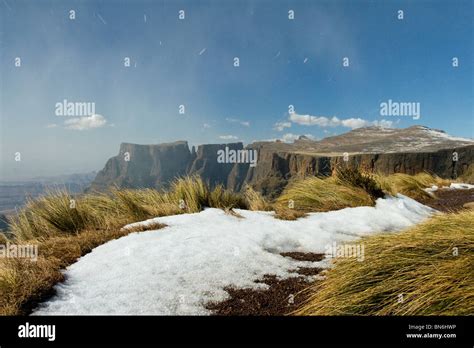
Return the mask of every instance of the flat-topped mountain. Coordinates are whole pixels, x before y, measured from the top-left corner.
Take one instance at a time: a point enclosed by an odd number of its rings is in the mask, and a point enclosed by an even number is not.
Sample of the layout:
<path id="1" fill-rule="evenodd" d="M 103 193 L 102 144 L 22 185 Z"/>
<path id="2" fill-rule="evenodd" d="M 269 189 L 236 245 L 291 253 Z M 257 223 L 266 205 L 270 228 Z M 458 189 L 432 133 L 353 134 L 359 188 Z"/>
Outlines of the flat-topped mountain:
<path id="1" fill-rule="evenodd" d="M 374 126 L 372 127 L 358 128 L 342 134 L 325 138 L 321 140 L 312 140 L 305 136 L 301 136 L 292 144 L 277 142 L 259 142 L 257 143 L 267 147 L 269 146 L 276 150 L 283 151 L 302 152 L 309 153 L 333 155 L 339 155 L 345 152 L 352 153 L 384 153 L 407 152 L 432 152 L 448 148 L 453 148 L 474 145 L 474 140 L 450 136 L 443 131 L 421 126 L 414 126 L 402 129 L 380 127 Z"/>
<path id="2" fill-rule="evenodd" d="M 186 175 L 193 159 L 193 155 L 190 151 L 187 141 L 178 141 L 171 143 L 166 143 L 155 145 L 142 145 L 127 143 L 121 143 L 118 155 L 109 159 L 102 170 L 97 175 L 90 188 L 94 190 L 104 190 L 113 186 L 124 188 L 159 188 L 164 187 L 176 177 Z"/>
<path id="3" fill-rule="evenodd" d="M 132 188 L 164 188 L 176 177 L 195 174 L 199 175 L 212 186 L 220 183 L 233 190 L 240 190 L 247 182 L 266 195 L 278 194 L 292 177 L 308 175 L 330 175 L 336 166 L 342 164 L 384 174 L 400 172 L 410 174 L 426 171 L 447 178 L 456 177 L 463 174 L 474 162 L 474 140 L 453 137 L 442 131 L 420 126 L 414 126 L 403 129 L 373 127 L 359 128 L 340 135 L 326 138 L 318 141 L 302 136 L 293 143 L 285 143 L 278 141 L 267 141 L 255 142 L 244 147 L 242 143 L 201 145 L 190 150 L 186 141 L 153 145 L 121 144 L 119 154 L 107 161 L 104 169 L 100 171 L 91 186 L 90 190 L 104 190 L 112 186 Z M 223 163 L 218 161 L 218 150 L 224 151 L 234 150 L 236 156 L 245 155 L 245 150 L 256 150 L 258 155 L 257 165 L 253 167 L 246 163 L 231 160 Z"/>

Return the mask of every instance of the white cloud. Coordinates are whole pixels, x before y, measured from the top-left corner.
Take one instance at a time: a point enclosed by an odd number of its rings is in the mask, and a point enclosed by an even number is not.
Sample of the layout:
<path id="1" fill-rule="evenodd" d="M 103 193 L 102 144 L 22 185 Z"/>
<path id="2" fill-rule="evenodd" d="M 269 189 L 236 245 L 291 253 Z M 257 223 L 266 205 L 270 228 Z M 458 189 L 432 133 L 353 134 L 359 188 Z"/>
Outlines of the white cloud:
<path id="1" fill-rule="evenodd" d="M 238 120 L 240 119 L 230 118 L 226 118 L 226 121 L 232 123 L 237 123 L 244 126 L 248 127 L 250 126 L 250 122 L 246 121 Z"/>
<path id="2" fill-rule="evenodd" d="M 323 127 L 336 126 L 341 121 L 335 117 L 331 118 L 331 119 L 327 117 L 323 116 L 302 115 L 295 113 L 290 113 L 290 115 L 289 120 L 300 125 L 313 126 L 315 125 Z"/>
<path id="3" fill-rule="evenodd" d="M 57 126 L 57 124 L 53 123 L 54 124 L 50 124 L 46 125 L 46 128 L 56 128 Z"/>
<path id="4" fill-rule="evenodd" d="M 347 119 L 341 120 L 341 125 L 345 127 L 353 129 L 358 128 L 365 127 L 370 125 L 370 122 L 362 119 L 360 118 L 351 118 Z"/>
<path id="5" fill-rule="evenodd" d="M 68 119 L 64 123 L 66 129 L 79 130 L 84 130 L 103 127 L 107 122 L 105 118 L 102 115 L 96 114 L 91 115 L 91 116 Z"/>
<path id="6" fill-rule="evenodd" d="M 204 123 L 203 126 L 204 129 L 208 129 L 211 128 L 211 125 L 207 123 Z"/>
<path id="7" fill-rule="evenodd" d="M 237 136 L 231 135 L 220 135 L 219 138 L 225 140 L 237 140 L 238 138 Z"/>
<path id="8" fill-rule="evenodd" d="M 290 128 L 291 126 L 291 122 L 278 122 L 274 124 L 274 130 L 281 131 L 282 131 L 286 128 Z"/>
<path id="9" fill-rule="evenodd" d="M 340 126 L 353 129 L 358 128 L 372 126 L 391 127 L 394 122 L 386 120 L 374 121 L 370 121 L 359 118 L 340 119 L 334 116 L 332 117 L 320 116 L 304 115 L 300 115 L 295 113 L 291 113 L 289 119 L 293 122 L 302 125 L 308 126 L 331 127 L 335 127 Z"/>

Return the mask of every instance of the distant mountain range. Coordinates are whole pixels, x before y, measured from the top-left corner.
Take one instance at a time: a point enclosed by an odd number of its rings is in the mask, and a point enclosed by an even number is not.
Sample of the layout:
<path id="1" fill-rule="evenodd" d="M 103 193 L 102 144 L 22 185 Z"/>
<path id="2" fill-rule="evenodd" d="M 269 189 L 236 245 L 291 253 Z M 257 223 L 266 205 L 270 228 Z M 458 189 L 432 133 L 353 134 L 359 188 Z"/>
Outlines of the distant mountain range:
<path id="1" fill-rule="evenodd" d="M 436 174 L 442 177 L 455 177 L 464 173 L 474 162 L 474 140 L 453 137 L 442 131 L 422 126 L 414 126 L 404 129 L 396 129 L 377 127 L 359 128 L 337 136 L 330 137 L 317 141 L 302 136 L 293 143 L 284 143 L 280 141 L 267 141 L 255 142 L 244 147 L 242 143 L 220 144 L 206 144 L 190 149 L 186 141 L 153 145 L 143 145 L 122 143 L 118 155 L 109 159 L 103 169 L 99 172 L 88 190 L 105 190 L 112 186 L 131 188 L 166 188 L 175 177 L 197 174 L 212 186 L 221 184 L 230 189 L 241 190 L 247 182 L 267 196 L 277 195 L 291 178 L 307 175 L 330 175 L 336 166 L 343 165 L 359 167 L 365 170 L 387 174 L 399 172 L 413 174 L 424 171 Z M 229 152 L 244 156 L 246 151 L 256 150 L 258 158 L 255 168 L 248 163 L 236 163 L 235 158 L 227 156 Z M 225 150 L 228 161 L 223 163 L 221 156 Z"/>
<path id="2" fill-rule="evenodd" d="M 24 204 L 28 197 L 33 198 L 40 196 L 49 190 L 60 189 L 66 189 L 72 193 L 81 193 L 89 186 L 96 176 L 97 172 L 89 172 L 91 173 L 63 175 L 48 177 L 38 177 L 20 181 L 0 181 L 0 213 L 10 214 L 14 212 L 15 208 L 21 207 Z M 0 230 L 2 225 L 0 221 Z"/>

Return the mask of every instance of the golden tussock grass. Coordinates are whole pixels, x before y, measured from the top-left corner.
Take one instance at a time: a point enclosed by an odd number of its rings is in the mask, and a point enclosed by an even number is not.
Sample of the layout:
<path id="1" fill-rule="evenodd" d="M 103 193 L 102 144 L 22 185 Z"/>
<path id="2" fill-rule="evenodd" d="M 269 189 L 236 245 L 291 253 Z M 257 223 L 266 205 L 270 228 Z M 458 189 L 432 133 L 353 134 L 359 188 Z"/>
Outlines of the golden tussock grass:
<path id="1" fill-rule="evenodd" d="M 288 209 L 305 213 L 310 212 L 320 212 L 336 210 L 349 207 L 353 207 L 367 205 L 373 205 L 373 200 L 367 192 L 361 188 L 342 184 L 333 177 L 326 178 L 310 177 L 304 179 L 295 181 L 289 184 L 275 202 L 275 210 L 285 216 L 290 215 Z"/>
<path id="2" fill-rule="evenodd" d="M 166 226 L 165 224 L 162 224 L 158 222 L 150 222 L 146 224 L 142 224 L 131 226 L 123 227 L 122 229 L 127 231 L 130 232 L 141 232 L 160 229 Z"/>
<path id="3" fill-rule="evenodd" d="M 459 177 L 459 181 L 470 184 L 474 184 L 474 164 L 470 164 L 464 173 Z"/>
<path id="4" fill-rule="evenodd" d="M 224 189 L 223 185 L 218 185 L 209 193 L 208 200 L 208 204 L 210 207 L 219 208 L 226 210 L 230 210 L 236 208 L 243 209 L 247 209 L 248 205 L 246 198 L 243 194 L 233 192 L 229 190 Z"/>
<path id="5" fill-rule="evenodd" d="M 254 190 L 251 186 L 247 185 L 245 188 L 244 194 L 248 207 L 249 210 L 256 211 L 264 211 L 271 210 L 272 208 L 270 204 L 266 201 L 260 193 Z"/>
<path id="6" fill-rule="evenodd" d="M 257 193 L 253 196 L 246 196 L 225 189 L 221 186 L 217 186 L 211 192 L 201 178 L 196 176 L 176 179 L 171 185 L 170 190 L 166 192 L 152 189 L 121 189 L 115 188 L 106 194 L 97 192 L 75 197 L 63 190 L 52 191 L 38 199 L 30 200 L 11 222 L 11 229 L 14 236 L 20 240 L 43 239 L 66 234 L 73 234 L 83 230 L 100 230 L 119 229 L 126 224 L 141 221 L 155 217 L 200 212 L 204 207 L 229 208 L 247 208 L 248 205 L 257 206 L 263 199 L 257 197 Z"/>
<path id="7" fill-rule="evenodd" d="M 374 175 L 374 179 L 384 191 L 390 194 L 400 193 L 414 199 L 422 201 L 433 197 L 423 189 L 436 185 L 437 187 L 449 186 L 452 180 L 439 178 L 437 176 L 426 173 L 421 173 L 413 175 L 398 173 L 387 176 L 379 175 Z"/>
<path id="8" fill-rule="evenodd" d="M 473 315 L 474 308 L 474 211 L 465 211 L 460 213 L 439 215 L 406 231 L 395 234 L 382 234 L 364 238 L 358 242 L 365 246 L 364 261 L 360 262 L 353 258 L 335 260 L 334 267 L 326 271 L 326 279 L 317 283 L 308 290 L 311 294 L 308 301 L 294 314 L 303 315 Z"/>
<path id="9" fill-rule="evenodd" d="M 296 220 L 303 217 L 307 216 L 307 213 L 287 207 L 286 207 L 281 204 L 277 204 L 273 205 L 275 213 L 274 217 L 281 220 L 287 220 L 289 221 Z"/>
<path id="10" fill-rule="evenodd" d="M 383 190 L 379 184 L 375 179 L 374 175 L 370 173 L 361 172 L 360 170 L 352 168 L 337 167 L 334 172 L 333 176 L 336 183 L 343 186 L 363 189 L 374 201 L 378 198 L 383 198 L 385 194 Z"/>

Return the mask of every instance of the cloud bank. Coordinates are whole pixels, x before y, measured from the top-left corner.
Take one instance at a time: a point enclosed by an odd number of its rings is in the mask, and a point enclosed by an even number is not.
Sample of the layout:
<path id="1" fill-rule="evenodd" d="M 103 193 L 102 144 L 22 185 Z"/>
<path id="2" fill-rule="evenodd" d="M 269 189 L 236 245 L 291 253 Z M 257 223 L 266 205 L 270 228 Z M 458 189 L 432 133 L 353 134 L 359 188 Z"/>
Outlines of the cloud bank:
<path id="1" fill-rule="evenodd" d="M 359 118 L 355 118 L 341 119 L 335 116 L 331 117 L 322 116 L 302 115 L 295 113 L 290 113 L 289 120 L 294 123 L 301 125 L 310 126 L 317 126 L 325 128 L 330 127 L 335 127 L 340 126 L 353 129 L 364 127 L 373 126 L 390 127 L 393 125 L 393 121 L 386 120 L 374 121 L 370 121 Z"/>

